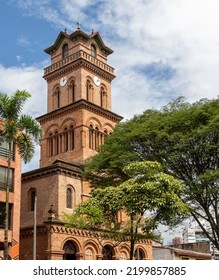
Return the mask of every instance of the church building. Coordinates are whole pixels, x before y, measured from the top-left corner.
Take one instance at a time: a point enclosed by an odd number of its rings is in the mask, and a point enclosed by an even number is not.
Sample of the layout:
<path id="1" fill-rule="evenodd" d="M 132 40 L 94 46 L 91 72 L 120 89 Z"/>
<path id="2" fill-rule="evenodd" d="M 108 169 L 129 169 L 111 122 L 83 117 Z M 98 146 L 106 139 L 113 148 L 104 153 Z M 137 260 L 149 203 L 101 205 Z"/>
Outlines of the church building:
<path id="1" fill-rule="evenodd" d="M 129 259 L 129 243 L 123 242 L 119 244 L 112 240 L 102 240 L 98 232 L 73 228 L 66 228 L 62 217 L 63 213 L 71 213 L 76 205 L 90 197 L 90 188 L 88 182 L 83 181 L 81 173 L 81 165 L 88 159 L 96 154 L 99 146 L 103 144 L 106 137 L 111 134 L 116 124 L 121 121 L 122 117 L 112 111 L 111 104 L 111 82 L 115 77 L 114 68 L 108 65 L 108 57 L 114 51 L 106 46 L 98 32 L 93 32 L 89 35 L 79 28 L 72 33 L 60 32 L 53 45 L 44 50 L 51 58 L 51 65 L 44 69 L 44 78 L 48 85 L 47 100 L 47 113 L 37 118 L 43 130 L 39 168 L 22 174 L 21 205 L 20 259 L 28 260 L 33 259 L 34 243 L 34 233 L 36 242 L 36 259 L 47 260 L 76 260 L 90 259 L 94 260 L 109 259 Z M 143 240 L 136 245 L 137 259 L 152 259 L 152 246 L 150 240 Z"/>

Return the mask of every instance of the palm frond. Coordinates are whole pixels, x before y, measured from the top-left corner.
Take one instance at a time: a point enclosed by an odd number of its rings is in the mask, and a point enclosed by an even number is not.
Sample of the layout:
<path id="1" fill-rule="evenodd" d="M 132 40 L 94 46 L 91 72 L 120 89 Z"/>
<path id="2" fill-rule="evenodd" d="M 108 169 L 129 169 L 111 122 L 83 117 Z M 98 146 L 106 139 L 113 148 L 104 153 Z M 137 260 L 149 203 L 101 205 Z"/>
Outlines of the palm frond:
<path id="1" fill-rule="evenodd" d="M 32 136 L 34 140 L 36 143 L 40 143 L 42 135 L 42 130 L 39 123 L 33 118 L 31 116 L 23 115 L 20 118 L 19 123 L 20 129 L 25 133 Z"/>
<path id="2" fill-rule="evenodd" d="M 35 146 L 31 138 L 28 134 L 24 133 L 22 133 L 17 139 L 17 143 L 19 151 L 19 153 L 21 157 L 24 161 L 25 163 L 30 162 L 34 154 L 35 148 Z"/>
<path id="3" fill-rule="evenodd" d="M 31 98 L 31 95 L 27 92 L 25 90 L 21 91 L 18 90 L 11 96 L 10 101 L 10 105 L 8 107 L 8 118 L 14 119 L 18 119 L 23 109 L 25 103 L 30 96 Z"/>
<path id="4" fill-rule="evenodd" d="M 10 101 L 9 96 L 7 94 L 0 92 L 0 118 L 3 119 L 7 117 L 7 108 L 9 107 Z"/>

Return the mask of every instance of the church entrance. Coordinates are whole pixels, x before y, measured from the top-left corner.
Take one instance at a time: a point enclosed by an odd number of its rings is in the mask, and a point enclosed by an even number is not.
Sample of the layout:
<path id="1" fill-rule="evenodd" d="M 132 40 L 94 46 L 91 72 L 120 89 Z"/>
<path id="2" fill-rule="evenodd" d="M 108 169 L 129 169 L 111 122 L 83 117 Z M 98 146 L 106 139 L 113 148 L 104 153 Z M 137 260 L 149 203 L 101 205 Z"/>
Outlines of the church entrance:
<path id="1" fill-rule="evenodd" d="M 109 245 L 105 245 L 103 248 L 102 252 L 103 256 L 103 260 L 113 260 L 114 252 L 113 248 Z"/>
<path id="2" fill-rule="evenodd" d="M 77 250 L 75 244 L 71 241 L 67 241 L 64 245 L 63 249 L 64 251 L 63 260 L 74 260 L 78 259 L 76 257 Z"/>

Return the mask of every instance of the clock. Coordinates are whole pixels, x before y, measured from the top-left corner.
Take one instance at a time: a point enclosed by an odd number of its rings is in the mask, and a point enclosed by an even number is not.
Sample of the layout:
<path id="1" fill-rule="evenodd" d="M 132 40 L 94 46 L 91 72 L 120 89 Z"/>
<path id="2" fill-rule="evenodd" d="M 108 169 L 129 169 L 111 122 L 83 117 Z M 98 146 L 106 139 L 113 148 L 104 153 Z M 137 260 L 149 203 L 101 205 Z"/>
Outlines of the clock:
<path id="1" fill-rule="evenodd" d="M 94 76 L 93 80 L 96 86 L 100 86 L 100 79 L 96 76 Z"/>
<path id="2" fill-rule="evenodd" d="M 67 82 L 67 76 L 66 78 L 65 76 L 61 78 L 60 81 L 60 86 L 65 86 L 65 85 Z"/>

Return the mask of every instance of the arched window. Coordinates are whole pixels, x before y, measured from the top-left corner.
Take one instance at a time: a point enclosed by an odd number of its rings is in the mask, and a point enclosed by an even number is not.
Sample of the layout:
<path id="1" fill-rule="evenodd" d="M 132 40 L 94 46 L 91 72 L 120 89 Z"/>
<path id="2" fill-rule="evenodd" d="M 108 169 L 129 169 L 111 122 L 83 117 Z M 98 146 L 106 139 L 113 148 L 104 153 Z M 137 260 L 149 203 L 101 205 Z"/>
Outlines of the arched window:
<path id="1" fill-rule="evenodd" d="M 76 98 L 75 100 L 75 84 L 73 80 L 70 85 L 70 94 L 69 98 L 70 102 L 75 102 Z"/>
<path id="2" fill-rule="evenodd" d="M 30 189 L 28 193 L 28 210 L 30 211 L 34 211 L 35 203 L 36 194 L 36 190 L 34 189 Z"/>
<path id="3" fill-rule="evenodd" d="M 91 47 L 91 56 L 95 58 L 96 58 L 96 49 L 95 45 L 92 44 Z"/>
<path id="4" fill-rule="evenodd" d="M 73 199 L 72 198 L 73 192 L 71 187 L 68 187 L 66 190 L 66 208 L 73 208 L 73 204 L 72 206 L 73 202 L 72 204 Z"/>
<path id="5" fill-rule="evenodd" d="M 54 95 L 55 100 L 54 104 L 55 102 L 55 109 L 60 108 L 60 92 L 59 88 L 56 88 Z"/>
<path id="6" fill-rule="evenodd" d="M 73 125 L 71 126 L 70 127 L 70 149 L 73 150 L 74 148 L 74 129 Z"/>
<path id="7" fill-rule="evenodd" d="M 63 46 L 62 53 L 62 57 L 63 59 L 67 57 L 69 53 L 68 46 L 68 44 L 66 44 Z"/>
<path id="8" fill-rule="evenodd" d="M 104 108 L 107 108 L 107 94 L 103 87 L 101 87 L 100 92 L 100 106 Z"/>
<path id="9" fill-rule="evenodd" d="M 94 138 L 95 144 L 94 149 L 97 150 L 99 146 L 99 130 L 97 126 L 95 129 L 95 140 Z"/>
<path id="10" fill-rule="evenodd" d="M 93 89 L 90 81 L 88 80 L 87 79 L 86 90 L 86 98 L 87 100 L 92 102 L 92 89 Z"/>
<path id="11" fill-rule="evenodd" d="M 64 130 L 64 151 L 67 152 L 68 150 L 68 131 L 66 127 Z"/>
<path id="12" fill-rule="evenodd" d="M 120 255 L 120 260 L 126 260 L 127 258 L 127 257 L 125 252 L 121 252 Z"/>
<path id="13" fill-rule="evenodd" d="M 87 250 L 86 248 L 85 255 L 85 259 L 88 260 L 92 260 L 93 258 L 93 253 L 91 249 L 89 247 Z"/>
<path id="14" fill-rule="evenodd" d="M 59 152 L 59 135 L 57 130 L 55 133 L 55 139 L 54 137 L 55 143 L 55 154 L 56 156 Z"/>
<path id="15" fill-rule="evenodd" d="M 49 135 L 49 140 L 48 138 L 49 144 L 49 157 L 53 156 L 53 136 L 51 132 Z"/>
<path id="16" fill-rule="evenodd" d="M 89 127 L 89 148 L 92 149 L 94 148 L 94 131 L 92 123 Z"/>

